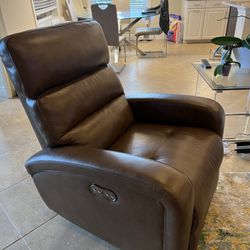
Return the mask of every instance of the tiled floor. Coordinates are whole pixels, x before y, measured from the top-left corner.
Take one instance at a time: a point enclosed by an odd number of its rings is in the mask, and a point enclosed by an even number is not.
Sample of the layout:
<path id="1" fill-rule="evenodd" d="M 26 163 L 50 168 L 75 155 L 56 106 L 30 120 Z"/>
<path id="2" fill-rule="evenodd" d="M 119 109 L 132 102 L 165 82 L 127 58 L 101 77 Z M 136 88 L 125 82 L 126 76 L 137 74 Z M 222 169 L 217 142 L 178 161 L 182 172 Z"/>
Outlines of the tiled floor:
<path id="1" fill-rule="evenodd" d="M 0 249 L 15 249 L 22 250 L 26 249 L 39 250 L 49 250 L 80 249 L 89 250 L 116 249 L 116 248 L 81 229 L 57 215 L 46 207 L 41 199 L 24 167 L 25 160 L 40 149 L 39 145 L 18 98 L 0 102 Z M 207 44 L 194 44 L 190 45 L 184 44 L 177 45 L 173 44 L 169 44 L 168 49 L 169 53 L 167 58 L 150 59 L 139 59 L 134 55 L 134 51 L 130 51 L 128 57 L 128 62 L 120 77 L 127 95 L 137 92 L 156 92 L 178 94 L 193 94 L 195 90 L 195 86 L 197 75 L 191 64 L 194 61 L 198 61 L 202 58 L 207 58 L 211 45 Z M 226 109 L 231 111 L 240 110 L 244 110 L 244 106 L 247 94 L 246 90 L 236 92 L 224 93 L 219 96 L 219 100 Z M 250 171 L 250 161 L 230 152 L 224 159 L 221 169 L 221 171 L 230 172 L 240 171 L 245 172 Z M 231 135 L 241 130 L 244 124 L 244 119 L 232 119 L 227 122 L 227 134 Z M 150 42 L 140 45 L 155 47 L 154 49 L 162 45 L 158 42 Z M 206 88 L 202 90 L 202 95 L 212 97 L 213 93 Z"/>
<path id="2" fill-rule="evenodd" d="M 8 98 L 5 97 L 0 96 L 0 102 L 4 101 Z"/>

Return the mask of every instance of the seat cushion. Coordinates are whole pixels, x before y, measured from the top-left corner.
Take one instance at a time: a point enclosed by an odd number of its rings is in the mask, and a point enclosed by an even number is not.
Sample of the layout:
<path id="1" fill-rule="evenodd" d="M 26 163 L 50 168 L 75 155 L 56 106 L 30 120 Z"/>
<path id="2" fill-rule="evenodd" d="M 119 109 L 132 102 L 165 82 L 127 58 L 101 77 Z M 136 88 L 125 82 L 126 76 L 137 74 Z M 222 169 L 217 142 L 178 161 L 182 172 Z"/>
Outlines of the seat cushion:
<path id="1" fill-rule="evenodd" d="M 150 124 L 135 124 L 124 133 L 119 138 L 110 148 L 112 150 L 126 153 L 151 159 L 171 166 L 187 176 L 193 185 L 195 196 L 195 205 L 193 231 L 196 229 L 201 228 L 207 212 L 208 207 L 217 184 L 219 167 L 221 163 L 223 154 L 223 149 L 220 137 L 215 133 L 209 130 L 201 128 L 181 127 Z"/>
<path id="2" fill-rule="evenodd" d="M 135 32 L 135 36 L 138 37 L 144 35 L 160 35 L 162 32 L 163 31 L 159 28 L 137 28 Z"/>

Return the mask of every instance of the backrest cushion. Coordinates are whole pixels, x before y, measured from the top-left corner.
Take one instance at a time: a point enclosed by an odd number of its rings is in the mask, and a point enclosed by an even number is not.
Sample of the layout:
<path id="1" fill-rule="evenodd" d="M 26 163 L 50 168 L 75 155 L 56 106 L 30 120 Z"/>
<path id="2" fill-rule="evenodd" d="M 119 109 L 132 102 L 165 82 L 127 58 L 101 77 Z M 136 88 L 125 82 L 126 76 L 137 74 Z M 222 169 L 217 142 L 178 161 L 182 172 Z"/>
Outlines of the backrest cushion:
<path id="1" fill-rule="evenodd" d="M 13 82 L 40 142 L 43 147 L 52 147 L 70 144 L 82 144 L 101 148 L 105 148 L 112 144 L 121 133 L 130 126 L 133 121 L 133 116 L 126 99 L 120 82 L 115 73 L 107 65 L 109 58 L 107 45 L 102 31 L 98 23 L 92 22 L 86 23 L 71 23 L 49 28 L 25 32 L 9 36 L 0 42 L 0 52 L 8 72 Z"/>
<path id="2" fill-rule="evenodd" d="M 93 22 L 87 23 L 71 23 L 43 29 L 30 31 L 12 35 L 6 38 L 6 44 L 20 76 L 22 80 L 21 88 L 23 95 L 29 98 L 36 98 L 47 90 L 52 88 L 74 80 L 80 77 L 84 74 L 100 66 L 108 65 L 109 57 L 106 42 L 101 30 L 100 26 Z"/>

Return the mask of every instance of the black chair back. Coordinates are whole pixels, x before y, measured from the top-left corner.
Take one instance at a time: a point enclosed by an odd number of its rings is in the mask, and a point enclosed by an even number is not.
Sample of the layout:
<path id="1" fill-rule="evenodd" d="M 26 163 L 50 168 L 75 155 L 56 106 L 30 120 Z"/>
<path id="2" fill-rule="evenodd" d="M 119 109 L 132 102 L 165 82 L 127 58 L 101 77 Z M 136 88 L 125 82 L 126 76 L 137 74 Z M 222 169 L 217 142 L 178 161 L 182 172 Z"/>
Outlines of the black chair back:
<path id="1" fill-rule="evenodd" d="M 168 0 L 161 0 L 160 7 L 160 16 L 159 25 L 162 31 L 167 35 L 167 34 L 169 30 L 169 7 Z"/>
<path id="2" fill-rule="evenodd" d="M 112 4 L 100 3 L 102 4 L 97 4 L 91 5 L 91 10 L 93 19 L 97 21 L 101 26 L 104 32 L 107 42 L 109 46 L 119 46 L 119 36 L 118 25 L 117 12 L 116 5 Z"/>

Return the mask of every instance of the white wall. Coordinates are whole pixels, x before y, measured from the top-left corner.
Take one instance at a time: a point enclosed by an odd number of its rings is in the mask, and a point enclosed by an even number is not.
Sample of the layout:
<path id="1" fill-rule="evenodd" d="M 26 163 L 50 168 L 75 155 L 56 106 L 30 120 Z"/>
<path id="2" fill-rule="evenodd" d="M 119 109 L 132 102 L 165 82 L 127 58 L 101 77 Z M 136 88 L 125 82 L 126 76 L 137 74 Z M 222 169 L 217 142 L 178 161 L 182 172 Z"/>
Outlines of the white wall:
<path id="1" fill-rule="evenodd" d="M 0 0 L 0 38 L 5 37 L 3 36 L 30 29 L 36 28 L 35 20 L 32 8 L 31 0 Z M 8 97 L 12 97 L 14 93 L 13 87 L 10 83 L 2 64 L 0 59 L 0 96 Z"/>
<path id="2" fill-rule="evenodd" d="M 0 5 L 0 39 L 6 35 L 6 30 L 3 19 L 1 7 Z"/>
<path id="3" fill-rule="evenodd" d="M 11 83 L 8 76 L 7 77 L 7 73 L 0 58 L 0 97 L 3 97 L 10 98 L 14 96 L 15 96 L 15 92 L 14 88 Z"/>
<path id="4" fill-rule="evenodd" d="M 171 14 L 176 14 L 180 15 L 182 14 L 182 10 L 183 0 L 169 0 L 169 10 Z"/>
<path id="5" fill-rule="evenodd" d="M 35 20 L 32 8 L 31 1 L 29 0 L 0 0 L 0 6 L 2 14 L 4 21 L 5 27 L 7 34 L 10 34 L 18 32 L 29 29 L 32 29 L 36 27 L 35 22 Z"/>
<path id="6" fill-rule="evenodd" d="M 77 16 L 82 16 L 84 11 L 83 5 L 84 6 L 85 6 L 87 1 L 89 0 L 73 0 L 73 3 L 75 11 Z M 66 4 L 66 0 L 57 0 L 59 9 L 59 15 L 63 16 L 66 20 L 70 20 L 70 18 L 67 13 L 66 11 L 67 9 Z"/>
<path id="7" fill-rule="evenodd" d="M 172 14 L 176 14 L 180 15 L 182 14 L 182 10 L 183 0 L 169 0 L 169 12 Z M 158 5 L 160 1 L 161 0 L 151 0 L 151 5 L 154 6 Z"/>

